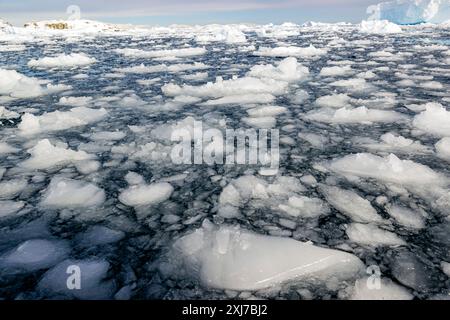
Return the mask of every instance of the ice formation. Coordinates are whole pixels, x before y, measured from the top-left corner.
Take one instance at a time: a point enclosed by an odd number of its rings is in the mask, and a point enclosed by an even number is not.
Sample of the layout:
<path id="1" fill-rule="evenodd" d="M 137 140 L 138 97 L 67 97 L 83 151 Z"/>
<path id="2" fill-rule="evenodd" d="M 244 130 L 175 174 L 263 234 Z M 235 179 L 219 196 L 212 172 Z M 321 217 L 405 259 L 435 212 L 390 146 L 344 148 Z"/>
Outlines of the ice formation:
<path id="1" fill-rule="evenodd" d="M 447 0 L 393 0 L 395 1 L 382 2 L 376 5 L 370 6 L 368 7 L 367 12 L 371 15 L 371 19 L 388 20 L 397 24 L 418 24 L 427 22 L 436 23 L 441 23 L 450 20 L 450 2 Z"/>
<path id="2" fill-rule="evenodd" d="M 209 287 L 234 290 L 256 290 L 278 285 L 290 280 L 326 281 L 331 278 L 343 280 L 354 277 L 360 272 L 363 265 L 359 259 L 351 254 L 340 251 L 322 248 L 290 239 L 260 235 L 235 227 L 223 226 L 219 228 L 205 223 L 202 228 L 196 230 L 192 233 L 181 238 L 175 242 L 174 247 L 176 254 L 181 254 L 190 269 L 201 279 L 202 283 Z"/>
<path id="3" fill-rule="evenodd" d="M 450 135 L 448 66 L 450 57 L 448 23 L 399 26 L 387 16 L 355 24 L 310 22 L 302 24 L 173 25 L 166 27 L 116 25 L 84 20 L 35 22 L 23 28 L 0 22 L 0 267 L 0 299 L 285 299 L 289 298 L 394 299 L 436 299 L 448 297 L 450 213 L 449 142 Z M 221 143 L 193 135 L 200 120 L 204 131 L 225 133 L 229 129 L 263 132 L 268 128 L 278 130 L 280 163 L 277 169 L 251 165 L 174 164 L 170 154 L 178 143 L 171 139 L 176 133 L 189 133 L 188 144 L 195 149 L 201 141 L 205 152 Z M 446 1 L 413 1 L 380 10 L 404 21 L 407 7 L 415 20 L 431 2 L 429 20 L 435 22 Z M 382 272 L 380 290 L 370 290 L 366 283 L 374 279 L 364 271 L 378 263 Z M 76 265 L 81 270 L 81 290 L 68 290 L 67 280 Z M 256 151 L 249 142 L 248 151 Z"/>
<path id="4" fill-rule="evenodd" d="M 70 68 L 84 66 L 89 65 L 96 62 L 96 58 L 91 58 L 84 54 L 80 53 L 73 53 L 68 55 L 64 54 L 59 55 L 54 57 L 45 57 L 37 60 L 33 59 L 28 62 L 28 66 L 34 68 Z"/>
<path id="5" fill-rule="evenodd" d="M 56 176 L 51 181 L 45 193 L 41 202 L 42 206 L 54 208 L 87 208 L 101 205 L 105 199 L 105 192 L 98 187 L 90 183 Z"/>

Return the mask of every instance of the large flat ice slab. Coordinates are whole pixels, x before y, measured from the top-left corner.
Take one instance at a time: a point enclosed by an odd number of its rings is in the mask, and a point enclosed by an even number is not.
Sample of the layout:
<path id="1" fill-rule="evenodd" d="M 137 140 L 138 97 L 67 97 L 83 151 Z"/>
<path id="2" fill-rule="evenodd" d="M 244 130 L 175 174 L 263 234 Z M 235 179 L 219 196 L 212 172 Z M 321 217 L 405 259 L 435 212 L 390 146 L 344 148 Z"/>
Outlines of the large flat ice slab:
<path id="1" fill-rule="evenodd" d="M 327 249 L 288 238 L 276 237 L 261 235 L 235 227 L 227 226 L 217 227 L 205 222 L 203 227 L 177 240 L 174 245 L 175 250 L 183 256 L 189 267 L 196 272 L 204 285 L 215 288 L 237 290 L 257 290 L 281 284 L 287 281 L 306 280 L 310 281 L 314 279 L 325 281 L 331 278 L 341 280 L 351 278 L 357 275 L 364 265 L 356 256 L 342 251 Z"/>

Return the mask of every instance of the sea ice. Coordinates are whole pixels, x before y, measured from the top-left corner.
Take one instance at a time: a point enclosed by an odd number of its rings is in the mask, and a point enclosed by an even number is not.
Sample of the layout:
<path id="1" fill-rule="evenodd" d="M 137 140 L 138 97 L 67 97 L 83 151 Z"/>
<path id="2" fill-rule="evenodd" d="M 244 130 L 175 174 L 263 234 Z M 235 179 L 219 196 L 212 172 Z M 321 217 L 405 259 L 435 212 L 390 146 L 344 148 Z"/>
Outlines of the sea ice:
<path id="1" fill-rule="evenodd" d="M 364 264 L 355 256 L 345 252 L 318 247 L 314 245 L 300 242 L 293 239 L 260 235 L 237 227 L 225 226 L 218 227 L 204 222 L 202 227 L 189 234 L 178 239 L 173 245 L 176 255 L 182 255 L 189 269 L 197 275 L 203 284 L 208 287 L 233 290 L 256 290 L 279 285 L 287 281 L 295 281 L 310 282 L 316 280 L 325 282 L 331 278 L 341 280 L 355 277 L 361 270 Z"/>
<path id="2" fill-rule="evenodd" d="M 93 184 L 82 181 L 55 176 L 51 181 L 43 196 L 43 198 L 40 204 L 45 207 L 58 208 L 87 208 L 101 205 L 105 200 L 105 192 L 101 189 Z"/>
<path id="3" fill-rule="evenodd" d="M 372 20 L 368 21 L 362 21 L 359 28 L 360 32 L 366 33 L 383 34 L 401 33 L 402 31 L 401 27 L 394 23 L 390 22 L 387 20 Z"/>
<path id="4" fill-rule="evenodd" d="M 450 111 L 447 111 L 445 107 L 438 103 L 427 103 L 425 106 L 426 110 L 415 116 L 413 121 L 413 125 L 417 128 L 424 132 L 437 136 L 443 137 L 444 136 L 450 136 Z"/>
<path id="5" fill-rule="evenodd" d="M 26 112 L 22 117 L 22 120 L 18 127 L 23 135 L 31 135 L 43 132 L 56 131 L 68 129 L 74 127 L 82 126 L 90 123 L 98 121 L 105 117 L 108 112 L 104 109 L 94 109 L 83 107 L 77 107 L 65 112 L 57 111 L 47 113 L 37 116 Z"/>
<path id="6" fill-rule="evenodd" d="M 43 139 L 38 142 L 35 146 L 27 151 L 31 156 L 30 158 L 20 163 L 21 167 L 34 170 L 39 169 L 46 169 L 51 168 L 57 166 L 61 166 L 69 164 L 76 164 L 76 162 L 87 160 L 91 160 L 95 157 L 83 151 L 76 151 L 63 147 L 53 145 L 48 139 Z"/>
<path id="7" fill-rule="evenodd" d="M 384 223 L 383 219 L 373 207 L 369 201 L 363 198 L 355 192 L 351 190 L 347 190 L 332 186 L 321 185 L 320 188 L 321 192 L 325 195 L 327 202 L 354 221 L 359 222 L 367 223 L 371 222 L 376 223 Z"/>
<path id="8" fill-rule="evenodd" d="M 31 240 L 28 240 L 0 256 L 0 269 L 13 269 L 14 272 L 21 271 L 31 272 L 36 270 L 49 268 L 66 258 L 71 249 L 65 241 L 38 239 Z"/>
<path id="9" fill-rule="evenodd" d="M 333 171 L 344 175 L 378 179 L 382 181 L 396 183 L 401 185 L 414 186 L 437 185 L 444 185 L 448 184 L 448 178 L 441 174 L 436 172 L 427 166 L 408 160 L 402 160 L 393 154 L 382 157 L 367 153 L 360 153 L 345 156 L 341 158 L 330 161 L 327 167 Z"/>
<path id="10" fill-rule="evenodd" d="M 84 54 L 80 53 L 73 53 L 68 55 L 64 54 L 59 55 L 54 57 L 46 57 L 39 59 L 33 59 L 28 62 L 28 66 L 32 68 L 49 68 L 47 69 L 55 68 L 59 69 L 64 68 L 71 68 L 89 65 L 96 62 L 96 58 L 91 58 Z"/>
<path id="11" fill-rule="evenodd" d="M 371 224 L 351 223 L 347 228 L 346 233 L 350 240 L 361 245 L 376 246 L 397 246 L 406 245 L 406 242 L 394 233 L 381 229 L 375 225 Z"/>
<path id="12" fill-rule="evenodd" d="M 376 122 L 395 122 L 405 120 L 408 118 L 404 115 L 394 111 L 381 110 L 375 109 L 369 109 L 363 106 L 364 107 L 352 108 L 343 107 L 337 110 L 335 109 L 324 108 L 312 111 L 306 114 L 305 118 L 309 120 L 331 123 L 345 124 L 346 123 L 353 123 L 370 124 Z"/>
<path id="13" fill-rule="evenodd" d="M 119 196 L 119 200 L 124 204 L 130 206 L 136 206 L 151 205 L 160 203 L 169 199 L 175 189 L 169 183 L 165 182 L 157 182 L 149 185 L 142 184 L 129 186 L 128 188 L 121 192 Z"/>
<path id="14" fill-rule="evenodd" d="M 284 57 L 290 57 L 313 58 L 317 58 L 327 53 L 327 50 L 314 47 L 312 44 L 308 47 L 294 47 L 296 46 L 280 47 L 271 48 L 265 47 L 260 47 L 259 50 L 254 52 L 255 55 L 260 56 Z"/>

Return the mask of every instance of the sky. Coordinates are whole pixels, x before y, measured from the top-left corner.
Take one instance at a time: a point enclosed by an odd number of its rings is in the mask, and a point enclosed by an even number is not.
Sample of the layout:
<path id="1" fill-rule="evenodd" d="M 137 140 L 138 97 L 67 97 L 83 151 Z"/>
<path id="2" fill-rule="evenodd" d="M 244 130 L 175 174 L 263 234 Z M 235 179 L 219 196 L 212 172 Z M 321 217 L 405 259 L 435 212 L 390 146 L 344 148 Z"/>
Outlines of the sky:
<path id="1" fill-rule="evenodd" d="M 156 25 L 185 24 L 230 23 L 256 23 L 260 24 L 289 22 L 300 23 L 308 21 L 335 22 L 359 22 L 367 17 L 366 9 L 369 5 L 381 2 L 380 0 L 0 0 L 0 18 L 13 24 L 19 26 L 27 22 L 54 19 L 65 19 L 77 12 L 67 13 L 69 6 L 79 6 L 81 18 L 114 23 L 122 23 Z"/>

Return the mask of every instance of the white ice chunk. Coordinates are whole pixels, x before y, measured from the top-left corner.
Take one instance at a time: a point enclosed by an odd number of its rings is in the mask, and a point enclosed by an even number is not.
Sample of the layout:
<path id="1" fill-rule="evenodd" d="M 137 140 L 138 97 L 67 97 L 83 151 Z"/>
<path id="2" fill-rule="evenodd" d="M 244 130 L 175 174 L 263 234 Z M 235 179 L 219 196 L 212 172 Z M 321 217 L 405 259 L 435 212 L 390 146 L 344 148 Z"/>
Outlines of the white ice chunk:
<path id="1" fill-rule="evenodd" d="M 348 106 L 351 100 L 351 99 L 348 95 L 344 94 L 334 94 L 330 95 L 324 96 L 318 98 L 315 102 L 315 104 L 321 107 L 333 108 L 337 108 L 337 109 Z"/>
<path id="2" fill-rule="evenodd" d="M 379 228 L 375 225 L 369 224 L 355 223 L 351 223 L 347 228 L 346 233 L 350 240 L 351 241 L 362 245 L 375 246 L 397 246 L 406 245 L 406 242 L 394 233 Z"/>
<path id="3" fill-rule="evenodd" d="M 94 157 L 84 151 L 75 151 L 70 149 L 57 146 L 53 145 L 48 139 L 43 139 L 38 142 L 35 146 L 27 151 L 31 156 L 30 158 L 20 163 L 20 166 L 27 169 L 46 169 L 51 168 L 57 166 L 61 166 L 69 164 L 75 164 L 80 161 L 89 160 L 93 159 Z"/>
<path id="4" fill-rule="evenodd" d="M 427 133 L 437 136 L 450 136 L 450 111 L 447 111 L 445 107 L 438 103 L 426 103 L 426 110 L 419 114 L 414 117 L 413 124 L 415 127 Z"/>
<path id="5" fill-rule="evenodd" d="M 64 241 L 37 239 L 29 240 L 22 243 L 13 249 L 7 252 L 0 257 L 0 269 L 6 268 L 11 269 L 15 269 L 27 271 L 29 272 L 50 267 L 56 264 L 60 261 L 66 258 L 70 250 L 68 245 Z"/>
<path id="6" fill-rule="evenodd" d="M 289 57 L 279 62 L 277 67 L 270 65 L 259 65 L 253 66 L 247 74 L 247 75 L 251 77 L 262 78 L 270 78 L 276 80 L 280 80 L 290 82 L 298 81 L 306 78 L 309 74 L 308 68 L 304 66 L 297 62 L 297 59 L 293 57 Z"/>
<path id="7" fill-rule="evenodd" d="M 376 34 L 390 34 L 401 33 L 402 31 L 401 27 L 394 23 L 390 22 L 387 20 L 372 20 L 368 21 L 364 20 L 360 23 L 359 30 L 359 31 L 363 33 Z"/>
<path id="8" fill-rule="evenodd" d="M 345 279 L 355 277 L 364 265 L 356 256 L 345 252 L 318 247 L 311 244 L 304 243 L 288 238 L 275 237 L 256 234 L 236 227 L 222 226 L 218 228 L 214 226 L 203 227 L 177 240 L 174 245 L 175 253 L 183 256 L 188 266 L 200 279 L 205 286 L 222 289 L 237 290 L 256 290 L 275 286 L 288 281 L 326 281 L 331 278 L 338 279 Z"/>
<path id="9" fill-rule="evenodd" d="M 422 214 L 416 211 L 402 206 L 396 205 L 392 205 L 387 208 L 387 211 L 399 224 L 408 228 L 417 229 L 421 229 L 425 227 L 425 223 L 424 218 Z"/>
<path id="10" fill-rule="evenodd" d="M 138 49 L 130 48 L 126 48 L 124 49 L 116 49 L 115 51 L 119 54 L 123 55 L 127 57 L 140 58 L 150 58 L 173 57 L 186 57 L 202 55 L 208 51 L 204 48 L 190 48 L 172 49 L 162 50 L 146 51 Z"/>
<path id="11" fill-rule="evenodd" d="M 254 52 L 255 55 L 260 56 L 284 57 L 290 57 L 313 58 L 317 58 L 327 53 L 327 50 L 314 47 L 312 44 L 308 47 L 294 47 L 296 46 L 280 47 L 271 48 L 265 47 L 260 47 L 259 50 Z"/>
<path id="12" fill-rule="evenodd" d="M 142 184 L 138 185 L 131 185 L 119 195 L 119 200 L 124 204 L 130 206 L 136 206 L 151 205 L 160 203 L 165 201 L 170 198 L 174 190 L 174 188 L 169 183 L 165 182 L 160 182 L 158 183 L 153 183 L 149 185 Z"/>
<path id="13" fill-rule="evenodd" d="M 70 89 L 70 86 L 60 85 L 54 85 L 48 84 L 45 86 L 41 86 L 41 83 L 38 79 L 29 77 L 26 76 L 13 70 L 0 69 L 0 96 L 4 95 L 13 98 L 32 98 L 44 95 L 51 93 L 60 91 Z"/>
<path id="14" fill-rule="evenodd" d="M 101 205 L 105 200 L 105 193 L 102 189 L 90 183 L 56 176 L 57 177 L 53 177 L 46 191 L 40 204 L 45 207 L 58 208 L 87 208 Z"/>
<path id="15" fill-rule="evenodd" d="M 94 63 L 98 60 L 89 57 L 85 54 L 81 53 L 73 53 L 67 55 L 65 54 L 61 54 L 57 56 L 53 57 L 46 57 L 39 59 L 33 59 L 28 62 L 28 66 L 32 68 L 56 68 L 60 69 L 65 68 L 71 68 L 89 65 Z"/>
<path id="16" fill-rule="evenodd" d="M 374 178 L 382 181 L 413 186 L 436 185 L 443 185 L 448 184 L 448 179 L 444 176 L 436 172 L 427 166 L 408 160 L 402 160 L 393 154 L 382 157 L 367 153 L 359 153 L 357 154 L 349 155 L 339 159 L 333 160 L 329 163 L 329 169 L 340 174 L 370 178 Z"/>
<path id="17" fill-rule="evenodd" d="M 450 137 L 444 137 L 446 138 L 442 138 L 439 142 L 437 142 L 435 146 L 438 156 L 448 161 L 450 161 Z"/>
<path id="18" fill-rule="evenodd" d="M 78 107 L 66 112 L 56 111 L 44 114 L 40 116 L 36 116 L 26 112 L 22 117 L 22 120 L 18 127 L 22 135 L 31 135 L 44 132 L 65 130 L 71 128 L 81 126 L 94 122 L 99 121 L 107 115 L 107 111 L 103 108 L 99 109 L 94 109 L 83 107 Z"/>
<path id="19" fill-rule="evenodd" d="M 407 116 L 397 112 L 384 110 L 373 109 L 369 109 L 363 106 L 353 109 L 344 107 L 337 110 L 327 108 L 323 108 L 309 112 L 305 117 L 310 120 L 329 123 L 353 123 L 370 124 L 376 122 L 388 122 L 386 123 L 401 121 L 407 119 Z"/>
<path id="20" fill-rule="evenodd" d="M 223 80 L 221 77 L 217 78 L 215 83 L 209 82 L 205 85 L 197 86 L 185 85 L 181 86 L 171 83 L 164 85 L 162 88 L 163 93 L 167 96 L 177 96 L 184 95 L 198 97 L 203 97 L 218 98 L 227 96 L 231 96 L 247 94 L 261 94 L 266 93 L 276 95 L 284 94 L 288 86 L 288 83 L 284 81 L 279 81 L 267 78 L 262 79 L 251 77 L 236 78 L 227 80 Z"/>
<path id="21" fill-rule="evenodd" d="M 347 190 L 332 186 L 321 185 L 320 190 L 324 194 L 326 199 L 333 207 L 347 216 L 354 221 L 366 223 L 371 222 L 378 223 L 382 223 L 383 219 L 373 207 L 369 201 L 363 198 L 355 192 L 351 190 Z"/>

